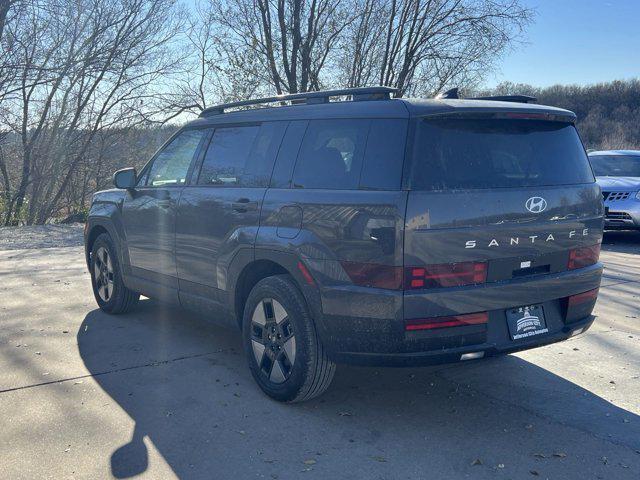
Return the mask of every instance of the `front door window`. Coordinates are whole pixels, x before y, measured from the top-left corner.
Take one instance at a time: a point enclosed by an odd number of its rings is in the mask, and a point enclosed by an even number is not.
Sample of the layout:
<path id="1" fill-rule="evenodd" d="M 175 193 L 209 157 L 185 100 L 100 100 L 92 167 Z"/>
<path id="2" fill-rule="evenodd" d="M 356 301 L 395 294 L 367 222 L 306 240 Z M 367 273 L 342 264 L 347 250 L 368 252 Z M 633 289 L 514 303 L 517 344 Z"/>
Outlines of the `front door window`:
<path id="1" fill-rule="evenodd" d="M 177 136 L 158 154 L 151 167 L 147 179 L 147 186 L 184 185 L 190 164 L 207 130 L 200 129 L 198 130 L 185 130 Z"/>

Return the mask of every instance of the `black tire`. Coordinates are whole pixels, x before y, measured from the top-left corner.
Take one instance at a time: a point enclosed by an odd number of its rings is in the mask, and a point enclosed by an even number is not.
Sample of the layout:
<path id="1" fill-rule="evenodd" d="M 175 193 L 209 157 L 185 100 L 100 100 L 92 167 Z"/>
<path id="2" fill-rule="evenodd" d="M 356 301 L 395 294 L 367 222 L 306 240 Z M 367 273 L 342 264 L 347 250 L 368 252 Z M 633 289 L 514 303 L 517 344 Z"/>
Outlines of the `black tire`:
<path id="1" fill-rule="evenodd" d="M 246 302 L 243 317 L 243 342 L 252 375 L 262 390 L 273 399 L 283 402 L 299 402 L 309 400 L 322 394 L 329 386 L 334 376 L 336 366 L 328 357 L 318 335 L 304 298 L 291 277 L 287 275 L 278 275 L 263 279 L 254 286 Z M 290 341 L 285 339 L 293 337 L 293 362 L 289 362 L 286 352 L 290 350 Z M 265 327 L 255 319 L 261 316 L 260 311 L 264 312 Z M 282 312 L 278 304 L 286 311 L 280 314 L 280 324 L 276 319 L 275 310 Z M 273 329 L 273 341 L 264 339 Z M 284 342 L 281 349 L 275 342 Z M 279 331 L 282 339 L 276 339 Z"/>
<path id="2" fill-rule="evenodd" d="M 140 294 L 132 291 L 125 286 L 123 282 L 116 248 L 112 239 L 108 234 L 104 233 L 97 237 L 92 247 L 91 253 L 90 270 L 93 292 L 99 307 L 104 311 L 111 314 L 122 314 L 130 311 L 138 304 Z M 105 278 L 109 280 L 109 285 L 107 288 L 104 282 Z M 105 261 L 104 252 L 108 254 L 107 261 Z M 98 273 L 100 271 L 104 272 L 102 274 Z"/>

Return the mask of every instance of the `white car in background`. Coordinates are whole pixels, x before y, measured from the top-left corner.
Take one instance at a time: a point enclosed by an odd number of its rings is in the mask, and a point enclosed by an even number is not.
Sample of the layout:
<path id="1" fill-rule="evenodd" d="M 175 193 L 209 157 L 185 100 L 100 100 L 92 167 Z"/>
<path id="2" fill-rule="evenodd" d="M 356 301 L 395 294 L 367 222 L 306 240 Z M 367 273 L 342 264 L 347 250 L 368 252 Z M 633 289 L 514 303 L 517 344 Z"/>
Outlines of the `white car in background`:
<path id="1" fill-rule="evenodd" d="M 640 230 L 640 150 L 611 150 L 609 151 L 593 151 L 588 153 L 597 182 L 601 186 L 605 207 L 605 229 Z"/>

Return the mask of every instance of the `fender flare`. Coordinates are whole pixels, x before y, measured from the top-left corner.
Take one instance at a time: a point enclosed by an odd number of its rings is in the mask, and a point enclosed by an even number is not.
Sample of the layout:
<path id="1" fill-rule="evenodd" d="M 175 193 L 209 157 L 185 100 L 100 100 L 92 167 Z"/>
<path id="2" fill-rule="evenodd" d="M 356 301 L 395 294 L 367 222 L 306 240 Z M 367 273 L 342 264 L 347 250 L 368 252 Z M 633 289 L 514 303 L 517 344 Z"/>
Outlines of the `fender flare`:
<path id="1" fill-rule="evenodd" d="M 93 235 L 92 234 L 96 228 L 102 228 L 108 233 L 115 244 L 117 249 L 118 260 L 124 272 L 129 273 L 129 262 L 128 251 L 126 247 L 126 241 L 124 241 L 124 230 L 120 224 L 120 229 L 113 220 L 111 216 L 101 215 L 99 216 L 90 216 L 87 220 L 87 224 L 85 228 L 85 236 L 84 240 L 85 246 L 85 257 L 88 268 L 90 267 L 90 246 L 89 242 Z M 118 208 L 114 205 L 111 205 L 114 209 Z"/>
<path id="2" fill-rule="evenodd" d="M 233 307 L 235 312 L 237 284 L 243 271 L 250 265 L 261 260 L 265 260 L 276 264 L 293 277 L 294 281 L 305 299 L 316 325 L 319 334 L 326 347 L 327 343 L 323 340 L 328 339 L 328 333 L 323 319 L 320 286 L 314 278 L 313 285 L 309 283 L 298 266 L 299 262 L 305 263 L 295 253 L 271 249 L 256 248 L 254 249 L 243 249 L 247 252 L 238 252 L 230 265 L 229 274 L 229 304 Z M 240 324 L 241 318 L 236 318 Z"/>

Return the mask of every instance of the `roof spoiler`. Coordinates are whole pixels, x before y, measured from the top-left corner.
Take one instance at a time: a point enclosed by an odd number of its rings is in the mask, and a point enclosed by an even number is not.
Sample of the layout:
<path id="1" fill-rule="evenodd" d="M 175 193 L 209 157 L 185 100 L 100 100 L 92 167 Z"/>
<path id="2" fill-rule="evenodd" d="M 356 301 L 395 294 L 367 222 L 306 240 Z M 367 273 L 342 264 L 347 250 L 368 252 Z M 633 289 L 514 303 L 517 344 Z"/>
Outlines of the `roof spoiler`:
<path id="1" fill-rule="evenodd" d="M 493 96 L 471 97 L 467 99 L 474 100 L 501 101 L 509 102 L 522 103 L 529 103 L 536 102 L 537 98 L 531 96 L 521 95 L 501 95 L 497 96 Z M 436 98 L 441 99 L 460 99 L 459 93 L 459 89 L 457 87 L 449 90 L 437 96 Z"/>
<path id="2" fill-rule="evenodd" d="M 200 117 L 207 117 L 215 115 L 223 114 L 226 109 L 248 106 L 255 106 L 269 103 L 288 102 L 296 104 L 314 104 L 329 103 L 330 97 L 343 96 L 350 96 L 352 101 L 377 100 L 387 100 L 391 98 L 391 94 L 397 93 L 398 89 L 390 87 L 380 86 L 373 87 L 364 87 L 333 90 L 317 91 L 280 95 L 250 100 L 237 101 L 218 105 L 205 109 L 200 113 Z"/>

